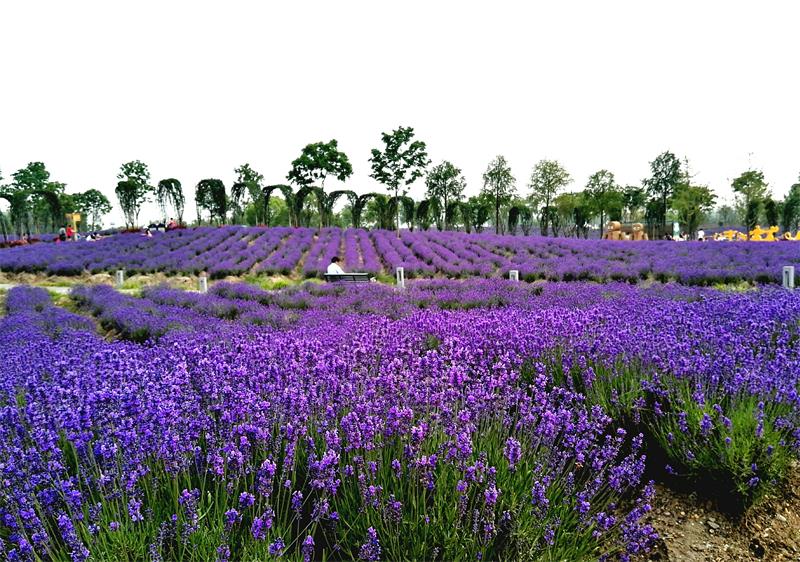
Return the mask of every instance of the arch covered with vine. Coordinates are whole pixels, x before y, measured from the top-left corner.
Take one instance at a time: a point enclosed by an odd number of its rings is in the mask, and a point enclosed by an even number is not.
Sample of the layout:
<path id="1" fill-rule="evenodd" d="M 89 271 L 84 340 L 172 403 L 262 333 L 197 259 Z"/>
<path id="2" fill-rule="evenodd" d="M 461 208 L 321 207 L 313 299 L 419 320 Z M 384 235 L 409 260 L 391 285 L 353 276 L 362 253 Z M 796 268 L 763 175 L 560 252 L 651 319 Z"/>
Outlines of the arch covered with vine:
<path id="1" fill-rule="evenodd" d="M 262 197 L 264 224 L 269 227 L 270 225 L 270 211 L 269 202 L 273 192 L 280 191 L 284 198 L 289 212 L 290 226 L 299 226 L 294 215 L 294 192 L 290 186 L 283 184 L 266 185 L 262 190 Z"/>
<path id="2" fill-rule="evenodd" d="M 337 190 L 332 192 L 325 197 L 323 220 L 325 226 L 331 226 L 333 218 L 333 209 L 338 199 L 342 197 L 347 197 L 349 203 L 352 209 L 357 204 L 358 196 L 354 191 L 348 190 Z"/>

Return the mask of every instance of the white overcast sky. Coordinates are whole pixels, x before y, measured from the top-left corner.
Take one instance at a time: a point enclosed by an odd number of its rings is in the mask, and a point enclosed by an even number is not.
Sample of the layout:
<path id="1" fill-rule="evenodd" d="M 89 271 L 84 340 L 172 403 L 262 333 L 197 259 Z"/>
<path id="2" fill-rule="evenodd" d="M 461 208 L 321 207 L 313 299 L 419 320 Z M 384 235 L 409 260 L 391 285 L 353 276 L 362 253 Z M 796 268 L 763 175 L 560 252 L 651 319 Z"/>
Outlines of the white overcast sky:
<path id="1" fill-rule="evenodd" d="M 775 195 L 783 196 L 800 172 L 800 48 L 797 32 L 800 4 L 793 2 L 676 1 L 446 2 L 442 1 L 208 2 L 29 1 L 0 3 L 0 169 L 5 177 L 30 161 L 44 161 L 55 180 L 66 182 L 70 192 L 99 188 L 115 203 L 113 222 L 122 222 L 113 192 L 120 163 L 138 158 L 148 163 L 154 180 L 176 176 L 187 189 L 187 218 L 194 218 L 193 185 L 202 178 L 217 177 L 230 186 L 235 166 L 248 161 L 271 183 L 283 183 L 290 164 L 306 143 L 337 138 L 355 170 L 348 186 L 360 193 L 382 189 L 369 176 L 369 149 L 379 146 L 380 133 L 402 125 L 413 126 L 435 162 L 447 158 L 465 171 L 469 194 L 478 192 L 486 165 L 497 153 L 507 156 L 523 192 L 533 164 L 543 158 L 560 160 L 575 178 L 571 189 L 581 189 L 592 172 L 606 167 L 623 183 L 637 183 L 648 174 L 648 162 L 665 149 L 688 158 L 697 181 L 709 184 L 723 198 L 730 199 L 729 180 L 751 165 L 763 169 Z M 420 180 L 411 195 L 419 196 L 424 188 Z M 156 218 L 154 207 L 142 219 Z"/>

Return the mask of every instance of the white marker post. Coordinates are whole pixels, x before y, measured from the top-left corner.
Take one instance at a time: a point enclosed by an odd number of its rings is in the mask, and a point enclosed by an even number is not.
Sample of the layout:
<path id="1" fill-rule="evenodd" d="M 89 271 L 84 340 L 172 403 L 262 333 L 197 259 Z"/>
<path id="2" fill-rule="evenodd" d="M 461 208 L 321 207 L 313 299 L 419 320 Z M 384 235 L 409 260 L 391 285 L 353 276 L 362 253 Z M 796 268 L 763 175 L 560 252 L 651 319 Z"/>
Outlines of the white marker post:
<path id="1" fill-rule="evenodd" d="M 517 282 L 519 281 L 519 271 L 517 270 L 510 270 L 509 273 L 509 280 Z"/>
<path id="2" fill-rule="evenodd" d="M 123 285 L 124 281 L 125 274 L 123 269 L 120 269 L 116 271 L 115 278 L 115 285 L 118 289 L 119 288 Z"/>
<path id="3" fill-rule="evenodd" d="M 208 279 L 205 273 L 202 273 L 199 278 L 198 281 L 198 289 L 200 293 L 207 293 L 208 291 Z"/>
<path id="4" fill-rule="evenodd" d="M 795 286 L 794 277 L 795 270 L 794 266 L 784 266 L 782 272 L 783 270 L 783 287 L 789 290 L 793 290 Z"/>
<path id="5" fill-rule="evenodd" d="M 397 286 L 400 288 L 404 290 L 405 286 L 404 267 L 397 267 L 396 270 L 396 278 Z"/>

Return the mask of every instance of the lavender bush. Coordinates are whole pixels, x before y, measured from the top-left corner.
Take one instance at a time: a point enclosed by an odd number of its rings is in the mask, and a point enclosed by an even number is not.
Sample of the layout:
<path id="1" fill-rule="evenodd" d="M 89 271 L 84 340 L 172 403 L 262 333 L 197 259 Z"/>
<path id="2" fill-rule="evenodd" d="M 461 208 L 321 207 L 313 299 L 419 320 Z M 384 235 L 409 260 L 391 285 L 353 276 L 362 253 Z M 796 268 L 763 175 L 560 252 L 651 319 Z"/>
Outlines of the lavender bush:
<path id="1" fill-rule="evenodd" d="M 158 287 L 132 298 L 106 287 L 76 288 L 72 295 L 84 317 L 53 306 L 41 289 L 10 290 L 0 332 L 5 368 L 0 375 L 0 465 L 5 483 L 0 492 L 0 549 L 8 559 L 180 559 L 184 560 L 289 559 L 626 559 L 649 548 L 655 535 L 643 520 L 653 488 L 643 479 L 646 468 L 685 479 L 709 477 L 723 490 L 749 503 L 780 478 L 800 445 L 800 359 L 796 345 L 800 297 L 774 288 L 739 294 L 668 284 L 642 288 L 623 283 L 566 283 L 522 284 L 492 280 L 419 280 L 402 292 L 380 285 L 355 287 L 308 284 L 272 292 L 237 283 L 217 283 L 207 296 Z M 670 467 L 647 465 L 650 451 L 666 457 Z M 333 246 L 334 233 L 321 244 L 318 256 Z M 338 243 L 364 240 L 344 233 Z M 281 236 L 302 236 L 288 228 Z"/>
<path id="2" fill-rule="evenodd" d="M 676 243 L 667 241 L 629 242 L 473 234 L 454 232 L 403 232 L 399 240 L 393 232 L 337 229 L 207 227 L 156 234 L 152 239 L 133 234 L 116 235 L 99 241 L 56 244 L 39 244 L 0 250 L 0 270 L 20 272 L 40 271 L 61 275 L 77 275 L 85 271 L 96 272 L 124 268 L 132 272 L 162 271 L 173 274 L 195 274 L 205 270 L 214 278 L 253 273 L 296 275 L 300 277 L 321 277 L 333 255 L 341 256 L 347 270 L 393 275 L 395 267 L 404 267 L 407 277 L 506 277 L 510 269 L 517 269 L 523 279 L 619 281 L 634 282 L 648 278 L 694 285 L 737 282 L 779 283 L 783 265 L 800 265 L 800 245 L 792 242 L 761 243 L 695 242 Z"/>

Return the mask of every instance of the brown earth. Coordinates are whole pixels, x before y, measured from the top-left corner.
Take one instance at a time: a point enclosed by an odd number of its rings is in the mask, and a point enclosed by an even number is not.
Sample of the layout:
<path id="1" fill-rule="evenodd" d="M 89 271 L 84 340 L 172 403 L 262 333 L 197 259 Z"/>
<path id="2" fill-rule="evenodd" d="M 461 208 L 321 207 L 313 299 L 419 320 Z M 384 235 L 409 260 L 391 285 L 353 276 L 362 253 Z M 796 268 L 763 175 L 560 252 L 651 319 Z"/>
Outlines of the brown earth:
<path id="1" fill-rule="evenodd" d="M 719 562 L 736 561 L 755 562 L 800 561 L 800 463 L 795 463 L 789 477 L 782 487 L 753 506 L 742 515 L 736 516 L 717 511 L 712 501 L 698 499 L 698 495 L 675 492 L 659 484 L 650 517 L 650 522 L 658 532 L 661 538 L 655 550 L 644 560 L 678 562 Z"/>

